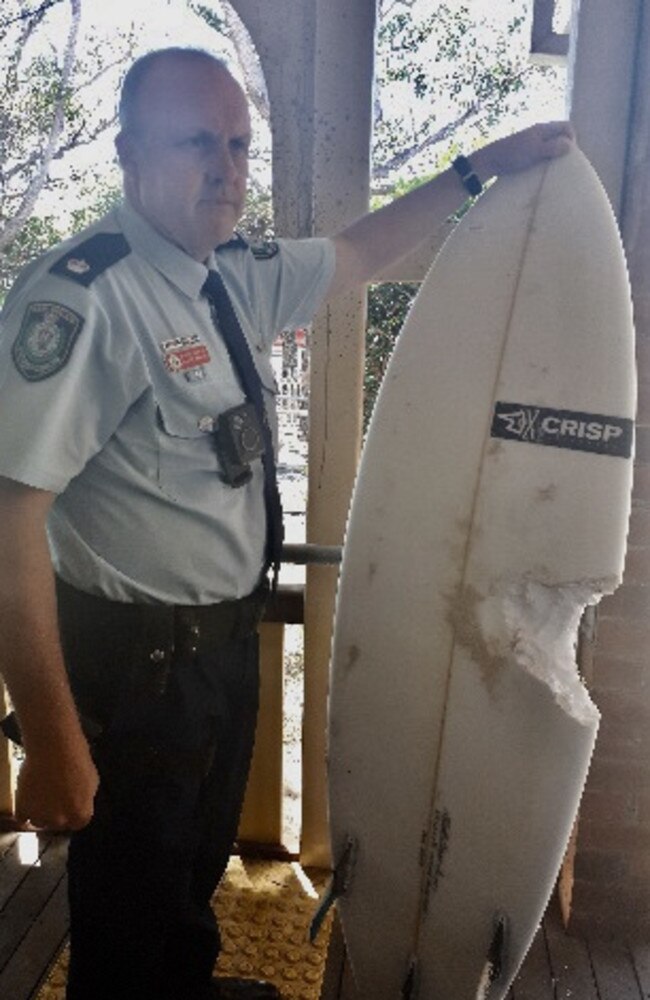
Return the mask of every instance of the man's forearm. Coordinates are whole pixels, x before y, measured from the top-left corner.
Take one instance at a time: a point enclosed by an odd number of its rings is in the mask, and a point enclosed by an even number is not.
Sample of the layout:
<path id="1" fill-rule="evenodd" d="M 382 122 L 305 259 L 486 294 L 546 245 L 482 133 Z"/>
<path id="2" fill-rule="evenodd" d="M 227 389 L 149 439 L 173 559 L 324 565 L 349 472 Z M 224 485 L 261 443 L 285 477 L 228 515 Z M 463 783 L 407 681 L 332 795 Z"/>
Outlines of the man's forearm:
<path id="1" fill-rule="evenodd" d="M 20 722 L 26 749 L 37 748 L 50 738 L 54 729 L 73 730 L 78 725 L 59 642 L 54 581 L 44 526 L 41 531 L 32 524 L 28 529 L 23 516 L 12 503 L 1 508 L 3 515 L 0 526 L 0 670 L 6 682 Z"/>
<path id="2" fill-rule="evenodd" d="M 466 199 L 457 174 L 452 170 L 448 170 L 389 204 L 361 218 L 333 238 L 337 249 L 337 261 L 346 261 L 339 271 L 340 287 L 332 286 L 333 294 L 347 286 L 357 285 L 369 280 L 394 261 L 399 260 L 438 230 Z"/>
<path id="3" fill-rule="evenodd" d="M 451 168 L 411 191 L 390 204 L 359 219 L 333 237 L 336 248 L 336 268 L 329 294 L 337 294 L 368 281 L 411 251 L 428 238 L 461 206 L 468 196 L 456 171 Z M 472 167 L 482 183 L 497 175 L 525 169 L 542 160 L 561 155 L 570 148 L 573 132 L 569 123 L 561 122 L 536 126 L 491 144 L 471 154 Z"/>
<path id="4" fill-rule="evenodd" d="M 82 732 L 67 677 L 59 640 L 54 580 L 45 531 L 45 520 L 52 496 L 4 480 L 0 484 L 0 670 L 5 680 L 20 724 L 26 756 L 20 775 L 17 799 L 18 818 L 31 819 L 36 825 L 76 828 L 85 824 L 92 813 L 92 801 L 97 782 L 87 744 Z"/>

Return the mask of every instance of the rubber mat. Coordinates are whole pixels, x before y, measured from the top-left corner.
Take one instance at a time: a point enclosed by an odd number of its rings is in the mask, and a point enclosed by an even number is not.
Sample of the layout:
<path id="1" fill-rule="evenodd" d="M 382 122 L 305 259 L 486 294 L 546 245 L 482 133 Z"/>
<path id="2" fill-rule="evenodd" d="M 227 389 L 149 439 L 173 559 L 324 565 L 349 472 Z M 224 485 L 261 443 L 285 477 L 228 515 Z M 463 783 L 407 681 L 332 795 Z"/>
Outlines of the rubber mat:
<path id="1" fill-rule="evenodd" d="M 327 878 L 327 872 L 307 873 L 297 864 L 233 858 L 214 901 L 222 936 L 222 950 L 216 970 L 221 975 L 263 978 L 273 982 L 287 1000 L 319 1000 L 332 918 L 327 919 L 315 943 L 310 945 L 308 938 L 309 925 Z M 53 966 L 37 996 L 37 1000 L 64 1000 L 68 953 L 66 947 Z"/>

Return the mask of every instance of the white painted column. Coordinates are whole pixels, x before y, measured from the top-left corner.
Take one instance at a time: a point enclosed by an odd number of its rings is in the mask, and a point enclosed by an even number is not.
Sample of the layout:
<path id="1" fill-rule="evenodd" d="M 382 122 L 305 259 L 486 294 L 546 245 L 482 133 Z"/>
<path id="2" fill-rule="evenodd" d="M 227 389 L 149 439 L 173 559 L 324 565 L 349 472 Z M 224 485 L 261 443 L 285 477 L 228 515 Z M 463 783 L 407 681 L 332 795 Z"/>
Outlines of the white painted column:
<path id="1" fill-rule="evenodd" d="M 276 233 L 281 236 L 300 237 L 313 235 L 312 171 L 313 165 L 314 70 L 316 19 L 316 0 L 229 0 L 247 28 L 259 56 L 264 74 L 271 106 L 273 145 L 273 197 Z"/>
<path id="2" fill-rule="evenodd" d="M 575 0 L 570 55 L 570 85 L 571 119 L 576 129 L 579 144 L 594 166 L 607 192 L 617 216 L 620 212 L 626 160 L 638 29 L 639 0 L 583 0 L 579 3 Z"/>

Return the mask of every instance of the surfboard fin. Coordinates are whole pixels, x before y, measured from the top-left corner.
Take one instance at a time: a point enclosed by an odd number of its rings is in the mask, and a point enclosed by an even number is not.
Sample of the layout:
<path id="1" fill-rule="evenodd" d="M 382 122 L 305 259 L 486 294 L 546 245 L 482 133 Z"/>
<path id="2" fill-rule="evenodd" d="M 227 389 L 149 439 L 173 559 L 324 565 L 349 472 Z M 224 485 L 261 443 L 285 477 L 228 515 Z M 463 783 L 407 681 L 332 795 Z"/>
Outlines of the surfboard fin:
<path id="1" fill-rule="evenodd" d="M 419 964 L 417 958 L 414 957 L 411 961 L 409 968 L 401 993 L 401 1000 L 417 1000 L 419 993 L 419 984 L 420 980 L 419 973 Z"/>
<path id="2" fill-rule="evenodd" d="M 486 964 L 483 971 L 476 996 L 476 1000 L 489 1000 L 492 985 L 500 979 L 504 970 L 507 945 L 508 921 L 506 915 L 500 914 L 495 917 L 493 935 L 487 957 Z"/>
<path id="3" fill-rule="evenodd" d="M 327 915 L 337 900 L 348 891 L 352 878 L 358 852 L 358 841 L 353 837 L 348 837 L 342 854 L 334 867 L 331 880 L 322 898 L 311 922 L 309 935 L 310 943 L 314 942 Z"/>

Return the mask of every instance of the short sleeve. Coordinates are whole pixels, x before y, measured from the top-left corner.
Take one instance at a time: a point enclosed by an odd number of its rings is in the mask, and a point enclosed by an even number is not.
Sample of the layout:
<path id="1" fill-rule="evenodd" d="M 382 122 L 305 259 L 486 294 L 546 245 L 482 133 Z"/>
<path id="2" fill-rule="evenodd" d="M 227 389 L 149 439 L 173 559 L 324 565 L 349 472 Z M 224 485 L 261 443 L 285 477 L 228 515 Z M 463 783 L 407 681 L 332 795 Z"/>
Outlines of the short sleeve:
<path id="1" fill-rule="evenodd" d="M 335 258 L 334 242 L 327 238 L 314 238 L 297 241 L 283 240 L 278 241 L 280 253 L 268 263 L 272 264 L 277 259 L 278 275 L 275 298 L 270 303 L 275 310 L 274 326 L 276 330 L 293 329 L 309 324 L 322 302 L 333 277 Z M 262 269 L 266 262 L 261 260 L 257 265 Z"/>
<path id="2" fill-rule="evenodd" d="M 262 342 L 270 345 L 282 330 L 295 329 L 310 324 L 324 298 L 332 279 L 335 261 L 334 243 L 329 238 L 311 238 L 302 240 L 279 240 L 262 248 L 244 251 L 240 256 L 221 254 L 218 266 L 228 281 L 228 290 L 243 316 L 248 315 Z"/>
<path id="3" fill-rule="evenodd" d="M 59 494 L 103 446 L 144 387 L 141 358 L 125 337 L 119 344 L 95 288 L 86 288 L 47 273 L 12 291 L 0 319 L 0 475 Z"/>

